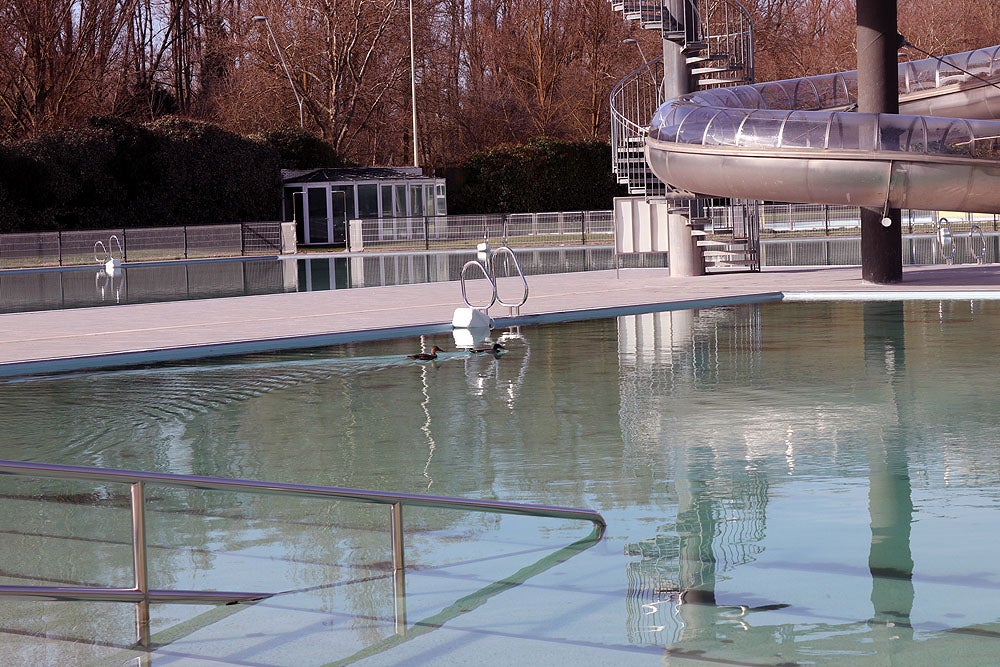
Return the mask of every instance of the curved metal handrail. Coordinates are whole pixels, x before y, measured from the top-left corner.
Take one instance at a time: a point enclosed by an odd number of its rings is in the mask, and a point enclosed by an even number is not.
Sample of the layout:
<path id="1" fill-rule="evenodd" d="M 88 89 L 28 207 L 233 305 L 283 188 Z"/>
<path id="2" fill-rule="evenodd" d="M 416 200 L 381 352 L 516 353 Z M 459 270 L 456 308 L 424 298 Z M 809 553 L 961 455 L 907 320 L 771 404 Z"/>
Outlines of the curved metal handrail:
<path id="1" fill-rule="evenodd" d="M 493 282 L 496 290 L 495 301 L 501 305 L 510 308 L 519 308 L 525 304 L 528 298 L 529 293 L 529 289 L 527 281 L 519 262 L 516 257 L 512 249 L 508 246 L 504 245 L 496 249 L 490 257 L 490 270 L 493 276 Z M 521 279 L 523 286 L 523 294 L 520 302 L 516 303 L 506 302 L 500 297 L 496 279 L 496 272 L 493 265 L 498 255 L 508 255 L 513 262 L 517 275 Z"/>
<path id="2" fill-rule="evenodd" d="M 982 229 L 978 224 L 973 224 L 969 230 L 968 241 L 971 254 L 978 264 L 983 264 L 985 260 L 987 245 L 984 233 Z"/>
<path id="3" fill-rule="evenodd" d="M 954 263 L 956 252 L 956 248 L 948 219 L 942 216 L 937 223 L 937 236 L 940 249 L 944 258 L 949 265 Z"/>
<path id="4" fill-rule="evenodd" d="M 462 268 L 460 275 L 460 282 L 463 299 L 467 305 L 471 308 L 482 310 L 487 310 L 497 302 L 498 295 L 496 282 L 485 264 L 477 260 L 469 260 Z M 492 290 L 492 295 L 489 303 L 483 306 L 477 306 L 472 304 L 468 298 L 466 286 L 466 270 L 474 266 L 478 268 L 483 272 L 485 278 L 490 282 Z"/>

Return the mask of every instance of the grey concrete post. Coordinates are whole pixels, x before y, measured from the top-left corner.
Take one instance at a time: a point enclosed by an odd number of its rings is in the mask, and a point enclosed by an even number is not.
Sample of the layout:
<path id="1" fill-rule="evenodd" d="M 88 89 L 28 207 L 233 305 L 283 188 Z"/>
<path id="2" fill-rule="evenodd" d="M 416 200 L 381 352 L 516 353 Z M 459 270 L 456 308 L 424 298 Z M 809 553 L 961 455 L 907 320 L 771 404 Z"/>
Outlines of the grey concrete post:
<path id="1" fill-rule="evenodd" d="M 687 215 L 670 212 L 667 216 L 669 253 L 668 251 L 670 276 L 696 276 L 704 274 L 704 256 L 691 233 Z M 663 39 L 663 51 L 664 77 L 661 90 L 664 99 L 669 99 L 693 92 L 694 84 L 682 45 Z M 667 0 L 665 6 L 673 16 L 683 20 L 685 14 L 685 0 Z M 688 34 L 692 34 L 692 27 L 688 26 Z"/>
<path id="2" fill-rule="evenodd" d="M 697 243 L 697 238 L 692 236 L 688 218 L 682 214 L 668 213 L 668 248 L 669 272 L 671 277 L 682 277 L 699 276 L 705 273 L 704 255 Z"/>

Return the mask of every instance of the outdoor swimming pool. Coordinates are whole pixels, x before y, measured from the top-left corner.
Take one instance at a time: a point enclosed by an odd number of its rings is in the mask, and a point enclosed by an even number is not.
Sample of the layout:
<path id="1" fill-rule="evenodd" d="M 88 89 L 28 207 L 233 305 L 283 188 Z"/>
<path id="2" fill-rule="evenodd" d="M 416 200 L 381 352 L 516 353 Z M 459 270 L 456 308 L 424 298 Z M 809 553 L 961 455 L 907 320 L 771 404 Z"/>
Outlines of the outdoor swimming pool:
<path id="1" fill-rule="evenodd" d="M 432 364 L 407 360 L 420 341 L 400 340 L 186 365 L 8 381 L 0 384 L 5 459 L 296 482 L 590 508 L 603 513 L 609 528 L 601 543 L 555 562 L 547 559 L 589 531 L 570 522 L 424 511 L 407 514 L 409 636 L 396 637 L 383 512 L 373 508 L 191 492 L 160 492 L 149 502 L 151 556 L 160 585 L 286 592 L 250 608 L 211 609 L 159 604 L 154 611 L 154 664 L 321 665 L 344 660 L 366 664 L 607 664 L 611 657 L 634 664 L 844 664 L 977 665 L 994 663 L 1000 637 L 1000 574 L 994 566 L 1000 485 L 999 419 L 994 393 L 1000 360 L 988 347 L 1000 326 L 1000 301 L 914 301 L 910 302 L 776 303 L 642 315 L 523 329 L 500 359 L 448 351 Z M 128 531 L 120 489 L 2 479 L 3 581 L 88 583 L 129 580 Z M 120 664 L 134 631 L 129 604 L 0 601 L 1 655 L 4 663 Z M 454 350 L 448 336 L 421 341 Z"/>

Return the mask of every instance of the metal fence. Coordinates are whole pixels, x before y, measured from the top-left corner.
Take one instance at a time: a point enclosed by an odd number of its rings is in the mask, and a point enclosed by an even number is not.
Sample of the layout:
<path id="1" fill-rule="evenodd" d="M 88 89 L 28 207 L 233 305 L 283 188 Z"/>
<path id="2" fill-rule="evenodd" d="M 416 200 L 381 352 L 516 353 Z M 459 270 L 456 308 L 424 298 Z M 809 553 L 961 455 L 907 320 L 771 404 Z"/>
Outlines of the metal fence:
<path id="1" fill-rule="evenodd" d="M 762 238 L 810 236 L 860 235 L 860 208 L 855 206 L 808 204 L 765 204 L 760 207 L 760 225 Z M 936 231 L 938 222 L 942 218 L 947 219 L 952 231 L 961 232 L 967 231 L 974 225 L 979 225 L 983 230 L 998 231 L 999 215 L 987 214 L 905 209 L 900 213 L 903 233 L 912 234 Z M 728 207 L 715 207 L 723 211 Z"/>
<path id="2" fill-rule="evenodd" d="M 506 241 L 513 247 L 552 247 L 572 245 L 612 245 L 614 237 L 613 211 L 592 211 L 417 217 L 399 218 L 374 218 L 351 221 L 349 250 L 437 250 L 467 248 L 486 238 L 496 244 Z"/>
<path id="3" fill-rule="evenodd" d="M 103 263 L 111 256 L 122 261 L 134 262 L 250 255 L 277 254 L 281 252 L 281 222 L 254 222 L 216 225 L 145 228 L 115 228 L 95 230 L 52 232 L 32 232 L 0 235 L 0 268 L 12 268 L 79 265 Z"/>
<path id="4" fill-rule="evenodd" d="M 767 239 L 761 242 L 761 265 L 767 267 L 790 266 L 849 266 L 861 264 L 861 244 L 859 236 Z M 981 237 L 978 233 L 962 232 L 954 235 L 951 248 L 943 248 L 936 234 L 908 234 L 903 237 L 901 250 L 903 265 L 964 264 L 979 264 L 978 252 L 982 253 L 982 263 L 993 264 L 1000 262 L 1000 232 L 984 232 Z"/>

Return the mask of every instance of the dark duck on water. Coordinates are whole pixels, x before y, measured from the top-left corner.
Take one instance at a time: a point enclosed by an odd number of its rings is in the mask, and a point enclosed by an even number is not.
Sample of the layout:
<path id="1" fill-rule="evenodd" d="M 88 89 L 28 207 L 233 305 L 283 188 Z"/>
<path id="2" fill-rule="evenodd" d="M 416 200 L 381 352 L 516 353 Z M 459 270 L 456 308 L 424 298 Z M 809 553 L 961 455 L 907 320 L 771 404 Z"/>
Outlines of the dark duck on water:
<path id="1" fill-rule="evenodd" d="M 437 358 L 437 352 L 444 352 L 443 349 L 435 345 L 432 348 L 430 353 L 419 353 L 407 356 L 408 359 L 413 359 L 417 360 L 426 361 L 433 360 Z"/>
<path id="2" fill-rule="evenodd" d="M 472 354 L 492 354 L 497 356 L 507 349 L 498 341 L 488 348 L 475 348 L 468 350 Z"/>

